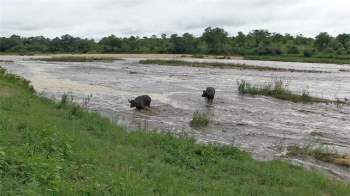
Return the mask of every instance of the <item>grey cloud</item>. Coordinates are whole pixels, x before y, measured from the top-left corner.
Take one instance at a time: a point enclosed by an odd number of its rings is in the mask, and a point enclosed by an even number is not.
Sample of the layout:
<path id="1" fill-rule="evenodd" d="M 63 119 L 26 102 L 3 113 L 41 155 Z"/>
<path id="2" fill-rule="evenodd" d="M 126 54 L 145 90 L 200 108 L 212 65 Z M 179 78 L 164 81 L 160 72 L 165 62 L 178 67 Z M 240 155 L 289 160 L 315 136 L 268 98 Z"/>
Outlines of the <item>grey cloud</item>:
<path id="1" fill-rule="evenodd" d="M 327 31 L 333 34 L 350 32 L 350 14 L 349 10 L 350 2 L 346 0 L 293 0 L 289 1 L 281 0 L 179 0 L 62 0 L 58 1 L 46 0 L 0 0 L 0 36 L 8 36 L 12 34 L 18 34 L 26 36 L 42 35 L 52 37 L 68 33 L 77 36 L 97 38 L 111 34 L 122 36 L 136 35 L 140 36 L 165 33 L 180 33 L 189 32 L 198 35 L 208 26 L 221 26 L 231 33 L 235 33 L 239 31 L 247 32 L 259 28 L 281 33 L 303 34 L 313 36 L 322 31 Z"/>

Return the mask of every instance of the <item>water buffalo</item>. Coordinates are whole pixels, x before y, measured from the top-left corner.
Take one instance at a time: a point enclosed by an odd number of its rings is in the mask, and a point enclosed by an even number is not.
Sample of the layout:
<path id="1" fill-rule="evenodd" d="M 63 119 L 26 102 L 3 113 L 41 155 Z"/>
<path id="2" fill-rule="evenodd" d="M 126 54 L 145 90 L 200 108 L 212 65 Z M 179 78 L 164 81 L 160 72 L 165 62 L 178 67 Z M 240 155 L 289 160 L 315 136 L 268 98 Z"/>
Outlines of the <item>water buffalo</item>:
<path id="1" fill-rule="evenodd" d="M 213 87 L 209 87 L 204 91 L 203 92 L 202 97 L 206 97 L 208 100 L 209 101 L 213 101 L 215 94 L 215 89 Z"/>
<path id="2" fill-rule="evenodd" d="M 146 107 L 150 107 L 151 99 L 151 97 L 147 95 L 137 96 L 134 100 L 129 100 L 130 106 L 131 108 L 136 107 L 136 109 L 140 110 L 145 108 Z"/>

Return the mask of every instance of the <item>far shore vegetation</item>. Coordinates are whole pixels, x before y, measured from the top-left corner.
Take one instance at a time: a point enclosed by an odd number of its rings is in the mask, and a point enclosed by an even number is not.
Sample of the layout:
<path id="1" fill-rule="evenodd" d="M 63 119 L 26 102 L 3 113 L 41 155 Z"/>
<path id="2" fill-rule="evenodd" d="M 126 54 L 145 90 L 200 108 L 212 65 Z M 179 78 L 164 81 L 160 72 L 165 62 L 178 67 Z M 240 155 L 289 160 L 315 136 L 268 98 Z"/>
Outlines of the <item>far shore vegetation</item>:
<path id="1" fill-rule="evenodd" d="M 287 61 L 332 63 L 343 64 L 350 64 L 350 34 L 344 33 L 332 36 L 326 32 L 322 32 L 314 37 L 308 37 L 301 35 L 296 35 L 275 33 L 262 29 L 253 30 L 247 33 L 239 32 L 228 32 L 221 28 L 215 28 L 207 27 L 199 37 L 189 33 L 165 35 L 167 34 L 139 37 L 140 36 L 118 37 L 113 34 L 102 38 L 98 40 L 76 37 L 67 34 L 60 37 L 52 38 L 47 38 L 42 36 L 30 37 L 22 37 L 18 35 L 14 35 L 7 37 L 0 37 L 0 54 L 19 54 L 23 55 L 44 54 L 65 54 L 102 53 L 111 54 L 115 53 L 152 54 L 177 54 L 192 55 L 201 59 L 207 55 L 218 55 L 228 59 L 231 56 L 243 56 L 248 59 Z"/>
<path id="2" fill-rule="evenodd" d="M 317 70 L 308 70 L 298 69 L 286 68 L 282 68 L 263 66 L 259 66 L 243 64 L 224 63 L 216 62 L 195 62 L 179 60 L 172 60 L 152 59 L 148 59 L 146 60 L 140 60 L 139 63 L 144 64 L 155 64 L 160 65 L 177 66 L 181 66 L 202 67 L 220 68 L 233 69 L 240 69 L 244 70 L 245 69 L 261 71 L 271 71 L 290 72 L 294 72 L 313 73 L 329 73 L 329 72 Z"/>
<path id="3" fill-rule="evenodd" d="M 238 92 L 243 95 L 247 94 L 250 95 L 259 95 L 273 97 L 279 99 L 293 102 L 297 103 L 301 102 L 302 103 L 321 103 L 341 105 L 342 104 L 346 104 L 346 100 L 333 100 L 310 96 L 308 92 L 305 89 L 301 95 L 292 93 L 287 87 L 287 85 L 284 81 L 280 80 L 277 80 L 272 82 L 268 82 L 262 85 L 255 85 L 248 82 L 244 80 L 240 80 L 242 81 L 238 81 Z"/>
<path id="4" fill-rule="evenodd" d="M 0 195 L 267 195 L 348 195 L 350 191 L 350 183 L 331 179 L 315 171 L 307 171 L 300 167 L 291 165 L 286 162 L 278 160 L 261 162 L 252 159 L 249 153 L 240 150 L 234 147 L 211 144 L 200 144 L 191 138 L 163 133 L 144 131 L 128 131 L 95 113 L 85 109 L 84 104 L 72 103 L 70 97 L 63 95 L 61 101 L 55 101 L 38 96 L 28 81 L 0 69 Z"/>
<path id="5" fill-rule="evenodd" d="M 10 63 L 15 61 L 9 60 L 0 60 L 0 63 Z"/>
<path id="6" fill-rule="evenodd" d="M 118 60 L 123 60 L 123 59 L 111 57 L 103 57 L 85 56 L 59 56 L 55 57 L 56 56 L 52 57 L 38 58 L 33 58 L 29 60 L 35 60 L 51 62 L 98 62 L 96 61 L 103 62 L 112 62 Z"/>

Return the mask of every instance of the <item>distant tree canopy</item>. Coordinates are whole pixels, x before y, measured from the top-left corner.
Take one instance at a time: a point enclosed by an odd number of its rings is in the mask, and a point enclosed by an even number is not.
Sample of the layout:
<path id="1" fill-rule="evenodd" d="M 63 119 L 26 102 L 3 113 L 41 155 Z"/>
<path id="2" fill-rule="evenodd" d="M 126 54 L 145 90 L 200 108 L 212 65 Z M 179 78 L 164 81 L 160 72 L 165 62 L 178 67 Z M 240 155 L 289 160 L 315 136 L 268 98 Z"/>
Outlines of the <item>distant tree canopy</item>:
<path id="1" fill-rule="evenodd" d="M 91 39 L 85 39 L 69 35 L 65 35 L 51 39 L 42 36 L 32 37 L 21 37 L 17 35 L 13 35 L 9 37 L 0 37 L 0 52 L 5 53 L 21 53 L 25 54 L 32 53 L 166 53 L 189 54 L 208 54 L 231 55 L 284 55 L 312 57 L 310 56 L 326 57 L 350 55 L 350 34 L 340 34 L 334 37 L 325 32 L 320 33 L 314 38 L 309 38 L 302 35 L 293 36 L 289 34 L 270 33 L 268 30 L 254 30 L 246 34 L 239 32 L 234 36 L 230 36 L 223 28 L 215 28 L 207 27 L 202 35 L 197 37 L 189 33 L 185 33 L 182 35 L 173 34 L 169 36 L 164 34 L 159 37 L 154 35 L 150 37 L 137 37 L 133 36 L 127 37 L 119 37 L 112 35 L 105 37 L 98 41 Z"/>

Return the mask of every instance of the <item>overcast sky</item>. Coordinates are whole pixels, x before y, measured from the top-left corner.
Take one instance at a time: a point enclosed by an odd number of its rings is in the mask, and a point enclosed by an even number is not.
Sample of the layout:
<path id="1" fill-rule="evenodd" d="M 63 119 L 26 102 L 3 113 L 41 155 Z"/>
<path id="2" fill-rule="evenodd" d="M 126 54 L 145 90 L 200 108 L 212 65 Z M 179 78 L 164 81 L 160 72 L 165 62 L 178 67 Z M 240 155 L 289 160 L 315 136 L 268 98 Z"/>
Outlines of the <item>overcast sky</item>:
<path id="1" fill-rule="evenodd" d="M 112 34 L 119 36 L 140 35 L 149 36 L 153 34 L 159 35 L 163 33 L 171 34 L 188 32 L 198 35 L 208 26 L 225 28 L 232 36 L 239 31 L 248 32 L 254 29 L 267 29 L 273 32 L 297 34 L 312 36 L 324 31 L 328 32 L 334 35 L 340 33 L 350 33 L 350 0 L 0 0 L 0 36 L 8 36 L 12 34 L 18 34 L 24 36 L 34 36 L 41 35 L 52 37 L 68 34 L 81 37 L 98 38 Z"/>

